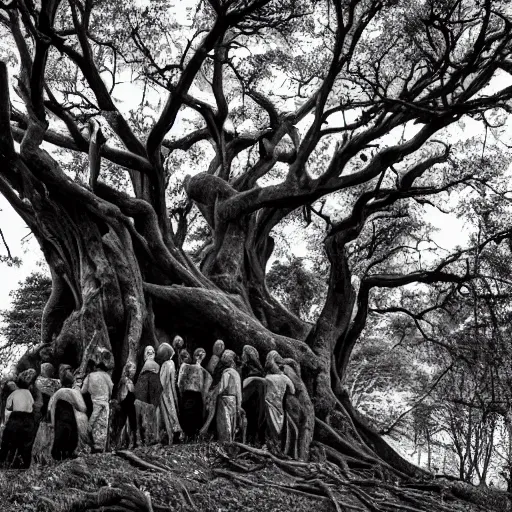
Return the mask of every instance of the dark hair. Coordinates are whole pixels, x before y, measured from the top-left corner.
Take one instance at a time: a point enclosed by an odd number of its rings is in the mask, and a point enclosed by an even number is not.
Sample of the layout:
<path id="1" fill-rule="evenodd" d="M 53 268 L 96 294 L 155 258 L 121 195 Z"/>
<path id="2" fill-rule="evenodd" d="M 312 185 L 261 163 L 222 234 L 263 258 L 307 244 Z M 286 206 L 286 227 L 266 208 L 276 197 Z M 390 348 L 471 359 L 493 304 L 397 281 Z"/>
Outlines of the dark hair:
<path id="1" fill-rule="evenodd" d="M 17 380 L 17 384 L 18 388 L 23 389 L 28 389 L 30 386 L 30 384 L 26 379 L 22 378 L 18 378 Z"/>
<path id="2" fill-rule="evenodd" d="M 75 380 L 73 375 L 70 370 L 66 370 L 61 377 L 61 383 L 63 388 L 71 388 L 73 385 Z"/>
<path id="3" fill-rule="evenodd" d="M 53 359 L 53 348 L 50 346 L 45 346 L 39 351 L 39 355 L 41 360 L 41 363 L 51 363 Z"/>
<path id="4" fill-rule="evenodd" d="M 96 371 L 99 370 L 106 372 L 108 372 L 108 368 L 107 367 L 104 363 L 105 362 L 100 362 L 96 364 L 94 370 L 93 368 L 93 372 L 95 369 Z"/>

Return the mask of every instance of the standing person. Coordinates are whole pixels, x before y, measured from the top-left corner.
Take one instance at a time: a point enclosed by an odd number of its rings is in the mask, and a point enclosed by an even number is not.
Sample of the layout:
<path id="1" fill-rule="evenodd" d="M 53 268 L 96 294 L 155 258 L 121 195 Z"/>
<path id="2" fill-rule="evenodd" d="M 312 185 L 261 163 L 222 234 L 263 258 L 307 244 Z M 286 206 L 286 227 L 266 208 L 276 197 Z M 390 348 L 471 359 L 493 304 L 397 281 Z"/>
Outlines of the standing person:
<path id="1" fill-rule="evenodd" d="M 257 349 L 250 345 L 244 345 L 242 353 L 242 365 L 241 370 L 243 390 L 242 395 L 242 407 L 246 414 L 247 424 L 247 442 L 263 445 L 265 441 L 265 407 L 266 381 L 264 378 L 264 371 L 259 359 L 259 355 Z"/>
<path id="2" fill-rule="evenodd" d="M 6 406 L 7 400 L 11 393 L 18 388 L 15 381 L 10 380 L 5 382 L 2 388 L 1 400 L 0 421 L 0 425 L 5 425 L 8 419 L 8 415 L 6 412 L 10 414 L 10 411 L 6 411 Z"/>
<path id="3" fill-rule="evenodd" d="M 285 394 L 288 392 L 295 394 L 295 388 L 292 382 L 283 372 L 277 364 L 276 359 L 280 359 L 278 351 L 270 351 L 267 356 L 265 365 L 265 369 L 267 373 L 265 377 L 266 383 L 266 392 L 265 396 L 267 435 L 267 441 L 270 441 L 272 449 L 279 452 L 282 451 L 282 433 L 285 420 L 284 401 Z"/>
<path id="4" fill-rule="evenodd" d="M 176 380 L 178 376 L 177 374 L 181 365 L 180 358 L 180 351 L 185 348 L 184 343 L 184 341 L 182 337 L 178 335 L 176 335 L 173 340 L 172 343 L 172 347 L 174 351 L 174 354 L 172 358 L 175 365 L 176 376 Z"/>
<path id="5" fill-rule="evenodd" d="M 54 393 L 49 402 L 48 407 L 54 429 L 54 439 L 51 454 L 53 459 L 57 460 L 61 460 L 73 457 L 78 446 L 79 442 L 79 436 L 78 425 L 75 411 L 85 414 L 86 410 L 86 406 L 80 391 L 72 389 L 74 382 L 74 377 L 70 371 L 65 371 L 61 377 L 61 388 Z"/>
<path id="6" fill-rule="evenodd" d="M 213 345 L 212 351 L 212 355 L 209 360 L 206 367 L 207 371 L 213 376 L 217 365 L 218 364 L 223 353 L 225 349 L 225 345 L 223 340 L 217 339 Z"/>
<path id="7" fill-rule="evenodd" d="M 241 404 L 242 402 L 242 392 L 240 376 L 236 370 L 236 354 L 230 350 L 225 350 L 221 357 L 220 362 L 224 364 L 225 368 L 222 373 L 217 392 L 216 416 L 217 434 L 219 442 L 233 442 L 239 420 L 242 416 Z"/>
<path id="8" fill-rule="evenodd" d="M 204 421 L 204 408 L 205 386 L 210 383 L 211 378 L 201 364 L 207 354 L 203 348 L 197 348 L 193 354 L 193 364 L 183 363 L 180 369 L 178 379 L 178 386 L 180 393 L 181 409 L 181 423 L 184 433 L 189 437 L 195 437 L 198 433 Z"/>
<path id="9" fill-rule="evenodd" d="M 119 382 L 117 397 L 117 401 L 119 409 L 115 419 L 116 423 L 113 427 L 113 431 L 115 435 L 114 446 L 122 446 L 127 444 L 130 448 L 136 445 L 136 421 L 135 398 L 135 387 L 133 381 L 136 371 L 136 367 L 134 363 L 129 361 L 125 364 L 121 378 Z"/>
<path id="10" fill-rule="evenodd" d="M 286 393 L 284 399 L 285 421 L 285 436 L 284 453 L 296 459 L 303 460 L 309 460 L 309 450 L 313 437 L 315 420 L 314 407 L 307 391 L 306 385 L 302 382 L 300 365 L 292 358 L 281 359 L 276 361 L 282 369 L 285 375 L 291 379 L 295 389 L 295 394 Z"/>
<path id="11" fill-rule="evenodd" d="M 18 378 L 17 384 L 18 388 L 9 395 L 6 402 L 6 409 L 11 412 L 3 433 L 0 448 L 0 465 L 8 465 L 16 469 L 25 469 L 30 467 L 31 459 L 31 455 L 35 426 L 33 409 L 34 405 L 34 399 L 29 389 L 30 382 L 26 379 L 22 378 L 23 372 Z"/>
<path id="12" fill-rule="evenodd" d="M 92 446 L 92 439 L 88 416 L 87 415 L 87 406 L 84 397 L 82 393 L 80 384 L 74 377 L 70 367 L 59 370 L 60 381 L 64 386 L 55 392 L 48 405 L 48 414 L 54 429 L 54 434 L 58 440 L 56 446 L 54 441 L 54 453 L 58 456 L 62 457 L 62 452 L 70 452 L 69 446 L 74 444 L 72 443 L 73 434 L 69 435 L 73 430 L 73 425 L 76 423 L 78 441 L 75 450 L 79 452 L 85 451 L 86 447 Z M 71 405 L 75 419 L 75 423 L 70 419 L 68 414 L 66 422 L 63 422 L 57 410 L 58 402 L 66 402 Z M 59 409 L 63 408 L 61 403 Z M 57 434 L 58 429 L 61 433 Z"/>
<path id="13" fill-rule="evenodd" d="M 149 345 L 144 349 L 144 364 L 137 381 L 135 385 L 135 403 L 137 422 L 137 433 L 138 443 L 149 444 L 155 444 L 158 440 L 159 413 L 158 412 L 162 391 L 162 387 L 159 374 L 160 368 L 159 364 L 155 360 L 155 351 L 153 347 Z"/>
<path id="14" fill-rule="evenodd" d="M 41 417 L 45 419 L 48 409 L 48 405 L 51 397 L 61 386 L 61 381 L 55 377 L 55 367 L 50 363 L 42 363 L 40 373 L 35 382 L 35 386 L 38 388 L 42 395 L 43 401 L 43 405 L 41 409 Z"/>
<path id="15" fill-rule="evenodd" d="M 74 446 L 73 441 L 73 427 L 76 423 L 77 435 L 77 445 L 74 449 L 80 451 L 91 444 L 91 439 L 89 423 L 87 415 L 87 407 L 79 386 L 74 377 L 70 369 L 66 369 L 60 372 L 60 380 L 62 387 L 53 394 L 48 405 L 48 413 L 54 429 L 55 439 L 53 445 L 52 452 L 61 457 L 63 452 L 70 452 L 69 446 Z M 62 408 L 62 404 L 58 402 L 67 402 L 72 408 L 74 415 L 75 421 L 73 421 L 67 413 L 63 419 L 59 412 Z M 59 404 L 59 411 L 56 409 Z M 68 407 L 64 408 L 70 411 Z"/>
<path id="16" fill-rule="evenodd" d="M 160 403 L 160 411 L 165 428 L 168 441 L 168 445 L 173 443 L 175 434 L 182 434 L 182 429 L 178 417 L 178 398 L 176 388 L 176 371 L 173 359 L 175 352 L 173 348 L 167 343 L 163 343 L 158 347 L 157 354 L 157 358 L 161 365 L 160 370 L 160 380 L 162 387 L 162 393 Z"/>
<path id="17" fill-rule="evenodd" d="M 205 436 L 210 428 L 212 422 L 216 415 L 218 391 L 223 371 L 231 365 L 226 362 L 229 358 L 227 358 L 224 362 L 221 357 L 219 360 L 214 359 L 214 365 L 209 367 L 214 369 L 211 375 L 210 384 L 207 393 L 205 393 L 205 405 L 206 419 L 202 427 L 199 432 L 200 436 Z M 221 340 L 217 340 L 216 345 L 214 344 L 215 353 L 219 353 L 221 349 L 224 354 L 224 342 Z M 215 354 L 210 359 L 208 364 L 212 363 Z"/>
<path id="18" fill-rule="evenodd" d="M 108 437 L 109 413 L 110 415 L 109 403 L 112 393 L 113 383 L 102 361 L 97 364 L 95 362 L 92 367 L 92 372 L 88 374 L 83 382 L 81 390 L 82 394 L 89 393 L 91 397 L 93 409 L 89 421 L 93 442 L 93 448 L 92 453 L 100 453 L 105 451 L 107 443 Z"/>

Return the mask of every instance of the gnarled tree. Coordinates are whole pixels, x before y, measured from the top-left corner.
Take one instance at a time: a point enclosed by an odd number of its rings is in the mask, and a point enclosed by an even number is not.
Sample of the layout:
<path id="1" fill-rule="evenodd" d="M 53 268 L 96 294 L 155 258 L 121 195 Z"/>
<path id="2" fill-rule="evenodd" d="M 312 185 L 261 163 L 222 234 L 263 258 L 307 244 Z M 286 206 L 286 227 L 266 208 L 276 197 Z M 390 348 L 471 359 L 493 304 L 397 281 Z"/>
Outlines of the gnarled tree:
<path id="1" fill-rule="evenodd" d="M 116 377 L 127 360 L 137 361 L 143 345 L 156 343 L 156 331 L 185 333 L 207 345 L 220 336 L 236 351 L 249 342 L 264 356 L 271 348 L 297 361 L 315 409 L 315 441 L 324 447 L 329 458 L 361 466 L 379 463 L 402 474 L 417 474 L 417 469 L 399 457 L 352 407 L 343 386 L 351 353 L 364 328 L 374 289 L 390 290 L 416 283 L 455 289 L 473 277 L 468 250 L 422 259 L 417 237 L 422 225 L 421 205 L 433 204 L 443 192 L 463 189 L 487 178 L 480 167 L 449 144 L 453 126 L 462 118 L 486 128 L 498 110 L 508 114 L 512 89 L 503 78 L 512 70 L 512 19 L 507 4 L 488 0 L 412 1 L 386 0 L 211 0 L 198 2 L 192 27 L 178 27 L 165 0 L 150 3 L 82 0 L 42 0 L 40 7 L 29 0 L 0 1 L 1 40 L 11 42 L 13 70 L 9 81 L 7 64 L 0 65 L 0 191 L 36 235 L 52 273 L 52 292 L 43 315 L 41 344 L 53 346 L 55 361 L 81 365 L 90 340 L 114 351 Z M 314 325 L 303 321 L 272 297 L 264 276 L 274 249 L 273 231 L 299 209 L 307 223 L 318 216 L 327 228 L 323 242 L 329 267 L 328 288 L 322 309 Z M 182 185 L 187 198 L 183 206 L 172 208 L 168 196 L 175 191 L 182 151 L 196 155 Z M 200 212 L 208 242 L 194 253 L 187 250 L 193 212 Z M 83 154 L 88 160 L 88 180 L 73 180 L 66 171 L 70 156 Z M 133 84 L 122 94 L 141 98 L 141 106 L 116 100 L 116 93 L 127 81 Z M 112 184 L 125 172 L 130 186 L 122 190 Z M 507 227 L 498 234 L 503 240 L 510 234 Z"/>

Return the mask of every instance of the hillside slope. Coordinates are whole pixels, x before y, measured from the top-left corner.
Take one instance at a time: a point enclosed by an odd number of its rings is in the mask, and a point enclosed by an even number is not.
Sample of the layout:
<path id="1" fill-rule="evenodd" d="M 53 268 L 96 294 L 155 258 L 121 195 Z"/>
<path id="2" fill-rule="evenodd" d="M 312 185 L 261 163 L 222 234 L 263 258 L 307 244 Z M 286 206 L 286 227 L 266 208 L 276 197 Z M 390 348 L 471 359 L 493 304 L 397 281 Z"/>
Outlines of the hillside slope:
<path id="1" fill-rule="evenodd" d="M 466 487 L 461 487 L 459 494 L 449 482 L 419 482 L 399 489 L 393 481 L 381 482 L 369 473 L 360 473 L 358 478 L 347 479 L 337 468 L 325 461 L 307 464 L 276 459 L 264 452 L 238 446 L 227 448 L 205 443 L 167 447 L 157 446 L 140 448 L 133 451 L 82 456 L 73 460 L 45 465 L 35 464 L 26 472 L 7 470 L 0 472 L 0 511 L 5 512 L 54 512 L 95 510 L 110 511 L 149 511 L 260 512 L 362 511 L 371 510 L 375 512 L 394 511 L 414 512 L 436 510 L 448 512 L 467 511 L 510 510 L 510 500 L 505 493 L 477 490 L 472 498 Z M 458 500 L 457 495 L 469 497 L 481 505 Z"/>

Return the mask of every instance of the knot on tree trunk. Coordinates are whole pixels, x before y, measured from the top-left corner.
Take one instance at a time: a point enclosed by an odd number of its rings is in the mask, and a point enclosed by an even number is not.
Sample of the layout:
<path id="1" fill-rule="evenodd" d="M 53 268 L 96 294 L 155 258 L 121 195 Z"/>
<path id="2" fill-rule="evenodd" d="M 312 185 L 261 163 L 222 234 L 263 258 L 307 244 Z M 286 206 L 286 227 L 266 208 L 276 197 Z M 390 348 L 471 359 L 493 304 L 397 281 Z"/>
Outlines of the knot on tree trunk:
<path id="1" fill-rule="evenodd" d="M 191 177 L 187 176 L 184 183 L 186 194 L 194 201 L 207 206 L 214 206 L 215 202 L 219 202 L 234 196 L 238 193 L 224 180 L 216 176 L 203 172 Z"/>

